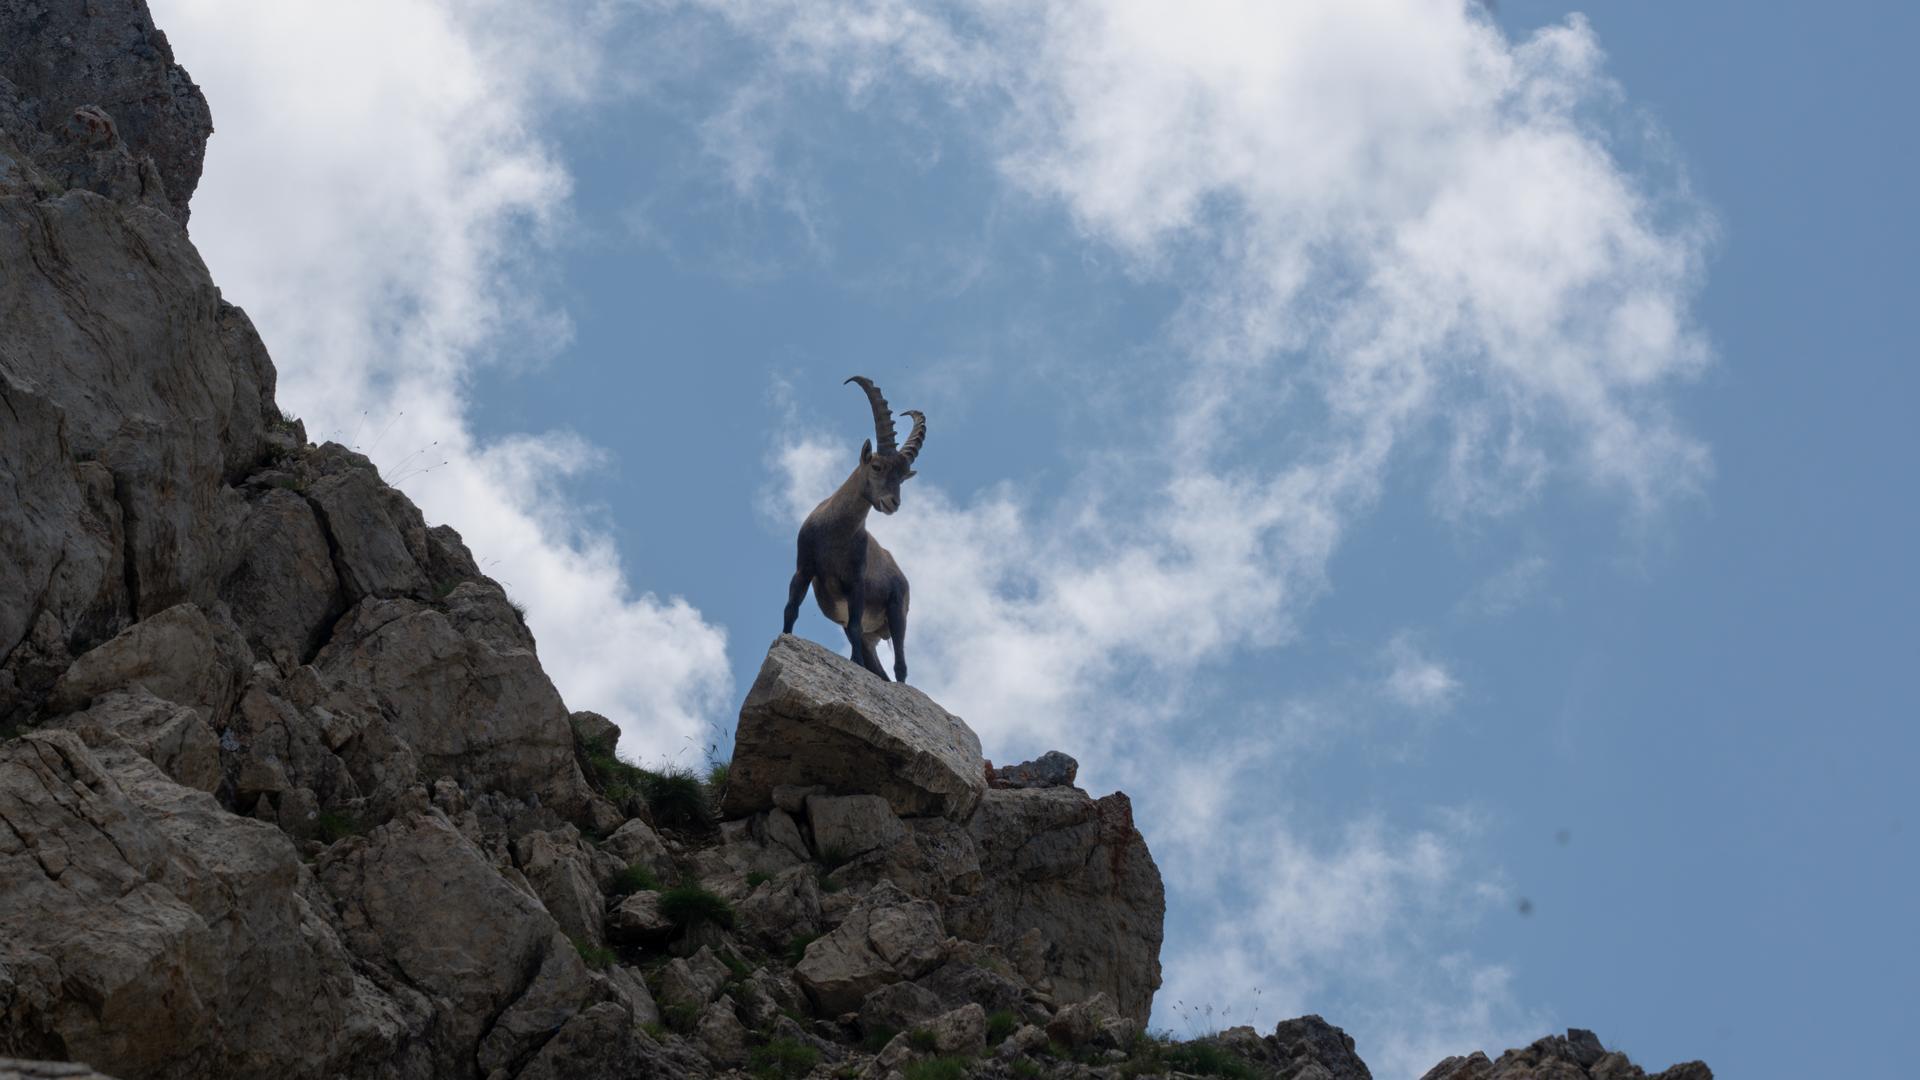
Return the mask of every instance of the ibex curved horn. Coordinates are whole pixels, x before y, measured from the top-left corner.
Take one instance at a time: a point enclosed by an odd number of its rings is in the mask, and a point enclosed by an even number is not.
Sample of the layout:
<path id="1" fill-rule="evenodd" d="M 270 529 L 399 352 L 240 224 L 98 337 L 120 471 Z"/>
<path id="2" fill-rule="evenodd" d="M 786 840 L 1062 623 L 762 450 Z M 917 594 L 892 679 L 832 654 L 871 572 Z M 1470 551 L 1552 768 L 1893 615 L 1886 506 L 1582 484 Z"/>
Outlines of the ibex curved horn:
<path id="1" fill-rule="evenodd" d="M 855 375 L 844 382 L 858 384 L 868 397 L 874 418 L 878 454 L 897 453 L 896 434 L 891 411 L 879 388 L 868 378 Z"/>
<path id="2" fill-rule="evenodd" d="M 913 418 L 913 425 L 909 435 L 899 453 L 910 463 L 915 459 L 923 444 L 926 432 L 925 414 L 917 410 L 906 410 L 902 413 Z"/>

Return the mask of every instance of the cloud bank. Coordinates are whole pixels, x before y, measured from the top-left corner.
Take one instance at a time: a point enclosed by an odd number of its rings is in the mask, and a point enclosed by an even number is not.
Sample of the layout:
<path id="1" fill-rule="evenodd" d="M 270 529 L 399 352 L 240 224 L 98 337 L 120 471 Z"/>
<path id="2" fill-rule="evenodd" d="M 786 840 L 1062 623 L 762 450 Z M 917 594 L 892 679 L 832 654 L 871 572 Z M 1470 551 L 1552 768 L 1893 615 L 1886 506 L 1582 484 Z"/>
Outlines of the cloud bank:
<path id="1" fill-rule="evenodd" d="M 628 752 L 669 755 L 700 736 L 731 694 L 722 633 L 684 600 L 645 594 L 626 578 L 611 537 L 560 487 L 566 478 L 598 464 L 599 452 L 565 431 L 482 439 L 473 428 L 468 390 L 477 369 L 493 362 L 531 368 L 568 342 L 566 315 L 537 298 L 543 247 L 564 224 L 570 178 L 552 148 L 536 134 L 541 111 L 581 98 L 599 79 L 593 20 L 580 12 L 478 0 L 383 0 L 377 3 L 220 3 L 213 0 L 153 0 L 156 19 L 214 106 L 215 124 L 191 234 L 228 298 L 247 309 L 275 357 L 281 407 L 303 419 L 315 440 L 334 439 L 364 451 L 419 504 L 429 520 L 454 524 L 490 574 L 527 607 L 545 665 L 571 707 L 600 710 L 622 724 Z"/>

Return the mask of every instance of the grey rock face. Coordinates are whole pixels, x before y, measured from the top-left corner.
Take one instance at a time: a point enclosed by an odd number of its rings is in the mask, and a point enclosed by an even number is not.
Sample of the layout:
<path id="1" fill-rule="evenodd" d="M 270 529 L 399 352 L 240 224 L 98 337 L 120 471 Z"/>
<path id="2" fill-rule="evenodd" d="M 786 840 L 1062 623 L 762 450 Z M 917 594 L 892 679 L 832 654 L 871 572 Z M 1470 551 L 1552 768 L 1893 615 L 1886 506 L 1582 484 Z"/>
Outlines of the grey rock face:
<path id="1" fill-rule="evenodd" d="M 309 661 L 322 643 L 323 636 L 346 607 L 335 573 L 327 537 L 307 500 L 290 489 L 269 487 L 251 500 L 239 531 L 236 562 L 219 589 L 257 656 L 287 668 Z"/>
<path id="2" fill-rule="evenodd" d="M 595 947 L 604 945 L 605 901 L 593 874 L 590 851 L 569 831 L 533 831 L 515 838 L 512 845 L 514 863 L 537 894 L 542 904 L 569 937 Z"/>
<path id="3" fill-rule="evenodd" d="M 870 794 L 882 796 L 898 816 L 934 815 L 963 820 L 971 813 L 986 785 L 978 737 L 958 718 L 951 715 L 914 687 L 885 681 L 814 643 L 787 634 L 775 641 L 741 710 L 723 815 L 737 818 L 774 807 L 773 790 L 780 785 L 821 785 L 837 795 Z"/>
<path id="4" fill-rule="evenodd" d="M 806 799 L 806 814 L 813 831 L 815 848 L 824 856 L 831 853 L 837 861 L 842 861 L 897 842 L 905 838 L 908 830 L 894 814 L 884 798 L 873 795 L 813 796 Z"/>
<path id="5" fill-rule="evenodd" d="M 198 707 L 209 722 L 223 723 L 235 702 L 248 671 L 245 647 L 231 627 L 214 623 L 192 604 L 179 604 L 142 621 L 75 661 L 57 681 L 47 705 L 55 714 L 85 707 L 98 694 L 135 687 L 163 700 Z"/>
<path id="6" fill-rule="evenodd" d="M 357 957 L 393 986 L 408 988 L 411 1006 L 427 1013 L 424 1024 L 410 1017 L 423 1031 L 435 1075 L 465 1074 L 475 1069 L 475 1049 L 496 1063 L 517 1059 L 562 1016 L 587 1005 L 594 992 L 583 963 L 538 900 L 514 887 L 478 849 L 437 812 L 404 815 L 363 838 L 355 837 L 329 848 L 318 864 L 319 877 L 341 917 L 345 941 Z M 494 1030 L 513 1008 L 521 1010 L 504 1029 Z"/>
<path id="7" fill-rule="evenodd" d="M 990 769 L 988 778 L 990 786 L 1000 788 L 1049 787 L 1072 786 L 1077 775 L 1078 763 L 1074 758 L 1060 751 L 1050 751 L 1031 761 Z"/>
<path id="8" fill-rule="evenodd" d="M 198 710 L 159 698 L 139 688 L 114 692 L 94 700 L 90 709 L 59 718 L 50 725 L 75 731 L 90 748 L 121 743 L 160 768 L 176 782 L 188 788 L 211 793 L 218 787 L 222 777 L 218 740 Z"/>
<path id="9" fill-rule="evenodd" d="M 522 641 L 501 630 L 499 622 L 464 617 L 457 603 L 449 612 L 409 599 L 370 599 L 356 606 L 343 619 L 313 665 L 332 691 L 368 701 L 393 738 L 411 750 L 425 776 L 450 776 L 467 786 L 538 798 L 567 816 L 584 809 L 591 795 L 575 760 L 567 710 L 540 666 L 529 639 Z M 455 590 L 454 601 L 462 590 L 493 592 L 471 584 Z"/>
<path id="10" fill-rule="evenodd" d="M 1370 1071 L 1356 1053 L 1354 1040 L 1341 1029 L 1329 1024 L 1316 1014 L 1279 1022 L 1272 1036 L 1265 1038 L 1268 1059 L 1277 1069 L 1303 1074 L 1308 1068 L 1317 1068 L 1329 1080 L 1372 1080 Z"/>
<path id="11" fill-rule="evenodd" d="M 117 745 L 90 751 L 72 731 L 45 731 L 0 746 L 0 880 L 0 967 L 11 983 L 0 1030 L 9 1051 L 83 1059 L 115 1074 L 137 1077 L 323 1077 L 394 1053 L 396 1004 L 359 977 L 291 844 L 276 828 L 229 814 L 206 794 L 178 786 L 148 761 Z"/>
<path id="12" fill-rule="evenodd" d="M 1423 1075 L 1422 1080 L 1535 1080 L 1542 1077 L 1557 1080 L 1712 1080 L 1712 1072 L 1703 1062 L 1695 1061 L 1675 1065 L 1661 1072 L 1650 1075 L 1619 1052 L 1608 1052 L 1592 1031 L 1570 1028 L 1565 1036 L 1548 1036 L 1520 1049 L 1510 1049 L 1493 1061 L 1481 1052 L 1447 1058 Z"/>
<path id="13" fill-rule="evenodd" d="M 117 121 L 118 135 L 134 155 L 151 159 L 157 182 L 164 182 L 167 209 L 183 227 L 187 220 L 187 206 L 201 173 L 205 141 L 213 129 L 207 103 L 184 69 L 175 62 L 165 35 L 156 29 L 144 2 L 135 0 L 0 0 L 0 76 L 12 84 L 21 100 L 18 116 L 38 131 L 9 132 L 17 137 L 59 132 L 78 108 L 95 105 Z"/>
<path id="14" fill-rule="evenodd" d="M 795 969 L 795 978 L 826 1016 L 858 1010 L 868 994 L 890 983 L 919 976 L 937 965 L 942 957 L 945 934 L 937 909 L 928 901 L 912 899 L 894 887 L 884 885 L 873 889 L 833 932 L 809 945 L 800 964 Z"/>
<path id="15" fill-rule="evenodd" d="M 1045 944 L 1042 985 L 1061 1001 L 1083 1000 L 1101 991 L 1111 996 L 1119 1012 L 1144 1026 L 1160 979 L 1159 955 L 1165 906 L 1162 879 L 1132 821 L 1130 801 L 1120 792 L 1095 801 L 1077 788 L 989 789 L 968 828 L 979 852 L 980 884 L 976 892 L 950 898 L 945 908 L 948 925 L 963 937 L 1013 951 L 1035 929 Z"/>

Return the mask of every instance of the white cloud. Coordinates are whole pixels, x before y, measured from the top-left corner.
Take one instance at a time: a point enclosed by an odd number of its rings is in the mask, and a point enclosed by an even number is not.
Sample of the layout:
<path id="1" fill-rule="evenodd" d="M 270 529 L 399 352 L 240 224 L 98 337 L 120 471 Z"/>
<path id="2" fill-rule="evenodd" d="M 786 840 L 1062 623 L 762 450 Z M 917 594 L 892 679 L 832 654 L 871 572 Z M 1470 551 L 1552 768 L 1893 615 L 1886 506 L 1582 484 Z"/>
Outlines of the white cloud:
<path id="1" fill-rule="evenodd" d="M 1424 655 L 1413 642 L 1410 636 L 1404 633 L 1395 637 L 1384 651 L 1383 656 L 1389 669 L 1381 685 L 1381 690 L 1388 699 L 1408 708 L 1429 711 L 1443 711 L 1451 706 L 1460 691 L 1460 683 L 1445 665 Z"/>
<path id="2" fill-rule="evenodd" d="M 1456 606 L 1456 614 L 1496 618 L 1511 614 L 1535 599 L 1543 589 L 1550 567 L 1550 561 L 1542 555 L 1532 554 L 1520 558 L 1482 582 Z"/>
<path id="3" fill-rule="evenodd" d="M 1136 814 L 1155 823 L 1154 841 L 1164 876 L 1186 915 L 1171 930 L 1156 1018 L 1182 1036 L 1242 1023 L 1265 1027 L 1285 1018 L 1317 1011 L 1357 1036 L 1359 1052 L 1378 1076 L 1417 1076 L 1449 1054 L 1523 1043 L 1545 1025 L 1545 1016 L 1520 1008 L 1508 988 L 1510 971 L 1445 949 L 1446 931 L 1506 905 L 1507 889 L 1469 866 L 1463 854 L 1472 840 L 1478 816 L 1464 807 L 1436 814 L 1436 827 L 1399 831 L 1374 818 L 1363 819 L 1318 842 L 1273 792 L 1298 773 L 1288 769 L 1293 745 L 1259 735 L 1189 746 Z"/>
<path id="4" fill-rule="evenodd" d="M 568 342 L 567 318 L 537 300 L 540 243 L 564 225 L 570 178 L 539 134 L 542 108 L 579 99 L 600 71 L 595 14 L 481 0 L 384 0 L 380 2 L 237 4 L 203 0 L 154 0 L 155 17 L 210 100 L 217 128 L 194 206 L 191 234 L 228 298 L 246 307 L 276 360 L 282 407 L 305 420 L 313 437 L 357 444 L 419 503 L 429 520 L 454 524 L 488 570 L 527 606 L 546 668 L 572 707 L 603 711 L 623 725 L 631 753 L 670 754 L 702 735 L 731 692 L 722 633 L 683 600 L 637 592 L 589 510 L 569 502 L 558 483 L 600 461 L 593 447 L 566 432 L 480 440 L 469 422 L 468 385 L 482 363 L 536 364 Z"/>

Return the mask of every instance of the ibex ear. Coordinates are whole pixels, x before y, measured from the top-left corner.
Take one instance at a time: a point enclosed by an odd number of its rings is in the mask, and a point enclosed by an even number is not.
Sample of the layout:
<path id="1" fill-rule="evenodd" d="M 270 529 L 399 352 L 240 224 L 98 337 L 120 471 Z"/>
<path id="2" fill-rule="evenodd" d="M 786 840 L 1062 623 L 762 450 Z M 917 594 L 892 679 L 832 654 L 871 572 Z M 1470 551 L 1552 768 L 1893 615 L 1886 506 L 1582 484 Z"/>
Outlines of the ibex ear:
<path id="1" fill-rule="evenodd" d="M 860 460 L 862 464 L 868 463 L 872 456 L 872 444 L 871 439 L 864 441 L 861 449 Z"/>

